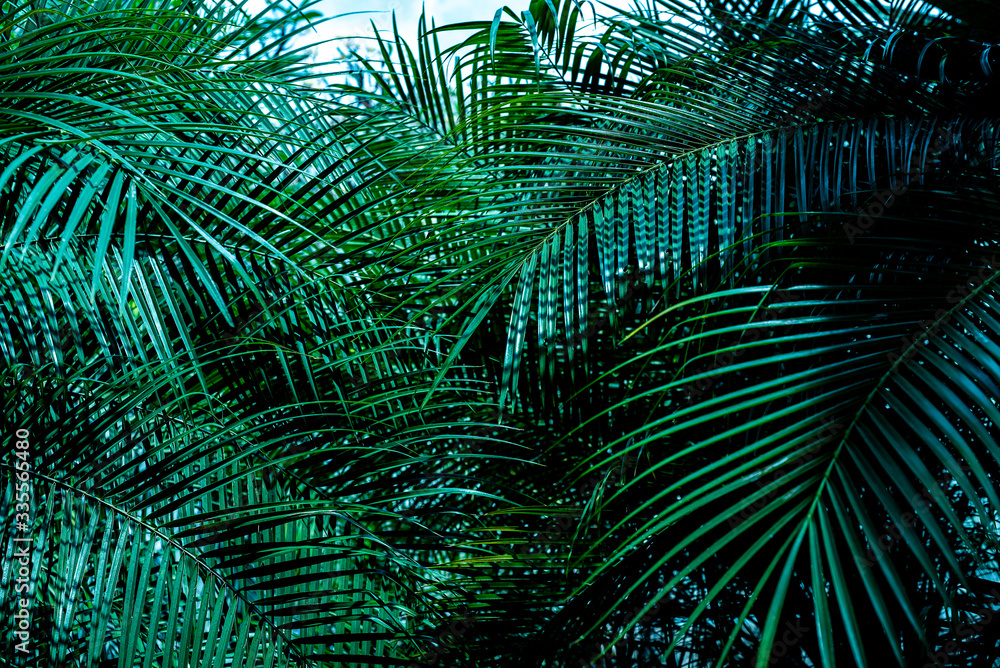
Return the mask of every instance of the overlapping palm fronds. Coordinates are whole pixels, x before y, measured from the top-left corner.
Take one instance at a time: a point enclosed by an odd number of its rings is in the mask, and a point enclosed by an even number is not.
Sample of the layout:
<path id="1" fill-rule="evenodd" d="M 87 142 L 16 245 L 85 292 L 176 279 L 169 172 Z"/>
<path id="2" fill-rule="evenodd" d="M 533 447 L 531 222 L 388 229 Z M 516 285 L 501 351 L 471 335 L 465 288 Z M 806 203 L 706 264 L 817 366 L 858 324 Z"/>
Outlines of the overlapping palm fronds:
<path id="1" fill-rule="evenodd" d="M 645 2 L 598 17 L 573 0 L 538 0 L 526 11 L 440 28 L 423 19 L 416 43 L 388 35 L 373 42 L 382 59 L 350 63 L 368 85 L 305 86 L 309 68 L 296 56 L 274 58 L 306 14 L 278 22 L 223 4 L 4 6 L 0 195 L 4 432 L 31 467 L 25 489 L 13 474 L 0 507 L 4 536 L 31 535 L 32 665 L 408 665 L 419 657 L 446 665 L 869 665 L 882 656 L 907 666 L 942 653 L 970 664 L 992 660 L 1000 632 L 979 619 L 996 582 L 998 343 L 995 52 L 967 2 Z M 4 620 L 15 619 L 17 564 L 10 541 L 2 575 Z M 34 515 L 23 531 L 16 517 L 20 490 L 27 489 Z M 441 32 L 463 32 L 463 41 L 442 53 Z"/>

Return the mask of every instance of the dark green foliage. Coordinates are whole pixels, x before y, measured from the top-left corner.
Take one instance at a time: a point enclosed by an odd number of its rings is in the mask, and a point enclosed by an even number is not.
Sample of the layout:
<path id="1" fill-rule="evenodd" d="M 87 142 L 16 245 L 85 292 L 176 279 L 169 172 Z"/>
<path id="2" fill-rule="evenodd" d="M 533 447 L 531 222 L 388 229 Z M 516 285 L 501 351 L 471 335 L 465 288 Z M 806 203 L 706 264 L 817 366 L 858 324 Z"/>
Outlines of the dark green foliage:
<path id="1" fill-rule="evenodd" d="M 319 19 L 309 8 L 251 16 L 229 3 L 97 2 L 4 4 L 0 42 L 0 417 L 8 482 L 0 502 L 0 625 L 5 659 L 35 666 L 409 666 L 420 658 L 446 666 L 722 666 L 991 665 L 998 653 L 1000 626 L 988 622 L 997 593 L 1000 357 L 1000 207 L 996 144 L 997 12 L 970 2 L 654 2 L 600 18 L 570 0 L 535 0 L 528 11 L 437 29 L 423 21 L 416 43 L 385 35 L 374 43 L 381 60 L 347 54 L 340 76 L 318 80 L 288 39 Z M 16 652 L 20 596 L 30 601 L 30 653 Z M 464 31 L 462 43 L 441 53 L 441 32 Z"/>

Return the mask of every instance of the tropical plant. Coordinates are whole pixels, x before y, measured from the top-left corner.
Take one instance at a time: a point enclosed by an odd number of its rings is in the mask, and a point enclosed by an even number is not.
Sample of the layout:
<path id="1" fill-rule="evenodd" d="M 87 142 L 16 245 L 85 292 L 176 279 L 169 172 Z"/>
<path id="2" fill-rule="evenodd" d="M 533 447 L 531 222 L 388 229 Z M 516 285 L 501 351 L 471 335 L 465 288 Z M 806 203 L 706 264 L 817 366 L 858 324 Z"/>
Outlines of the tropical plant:
<path id="1" fill-rule="evenodd" d="M 499 10 L 493 20 L 433 28 L 422 21 L 416 42 L 376 36 L 372 57 L 351 56 L 340 77 L 320 79 L 288 40 L 317 19 L 303 12 L 248 14 L 239 4 L 93 1 L 5 5 L 0 52 L 0 289 L 5 489 L 0 524 L 7 546 L 0 583 L 6 656 L 23 665 L 213 666 L 300 665 L 609 666 L 922 665 L 930 661 L 993 665 L 1000 629 L 986 617 L 997 591 L 1000 340 L 995 78 L 998 13 L 985 1 L 656 0 L 598 14 L 574 0 L 534 0 L 527 11 Z M 460 32 L 459 44 L 442 51 L 438 38 Z M 31 621 L 19 632 L 23 596 Z"/>

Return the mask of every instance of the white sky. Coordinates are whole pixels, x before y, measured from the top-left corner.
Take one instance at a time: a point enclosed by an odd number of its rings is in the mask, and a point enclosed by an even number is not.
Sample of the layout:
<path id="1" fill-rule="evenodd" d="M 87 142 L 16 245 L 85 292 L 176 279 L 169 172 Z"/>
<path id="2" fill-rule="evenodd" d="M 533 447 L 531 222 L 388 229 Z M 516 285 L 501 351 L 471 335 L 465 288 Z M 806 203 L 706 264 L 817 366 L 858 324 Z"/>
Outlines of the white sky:
<path id="1" fill-rule="evenodd" d="M 416 35 L 417 23 L 423 3 L 428 17 L 433 17 L 439 26 L 460 21 L 479 20 L 490 21 L 498 8 L 508 3 L 517 13 L 527 8 L 528 1 L 505 3 L 501 0 L 428 0 L 424 3 L 414 0 L 361 0 L 354 2 L 347 0 L 325 0 L 316 7 L 329 17 L 350 12 L 373 12 L 341 17 L 330 24 L 331 29 L 348 34 L 367 34 L 371 28 L 369 23 L 372 19 L 380 29 L 391 30 L 391 17 L 394 10 L 402 34 L 406 39 Z"/>
<path id="2" fill-rule="evenodd" d="M 435 20 L 437 26 L 464 21 L 491 21 L 498 8 L 506 5 L 518 13 L 527 8 L 530 0 L 433 0 L 336 0 L 323 0 L 313 7 L 327 17 L 337 17 L 318 25 L 319 34 L 311 33 L 300 40 L 300 44 L 308 43 L 340 37 L 367 37 L 371 35 L 371 21 L 391 39 L 393 10 L 395 13 L 400 33 L 411 45 L 416 38 L 418 21 L 423 6 L 426 11 L 429 27 L 431 17 Z M 337 54 L 336 43 L 321 47 L 318 60 L 329 60 Z M 440 37 L 443 48 L 458 41 L 458 34 L 446 40 L 446 34 Z M 264 0 L 252 0 L 247 8 L 260 9 L 265 5 Z"/>

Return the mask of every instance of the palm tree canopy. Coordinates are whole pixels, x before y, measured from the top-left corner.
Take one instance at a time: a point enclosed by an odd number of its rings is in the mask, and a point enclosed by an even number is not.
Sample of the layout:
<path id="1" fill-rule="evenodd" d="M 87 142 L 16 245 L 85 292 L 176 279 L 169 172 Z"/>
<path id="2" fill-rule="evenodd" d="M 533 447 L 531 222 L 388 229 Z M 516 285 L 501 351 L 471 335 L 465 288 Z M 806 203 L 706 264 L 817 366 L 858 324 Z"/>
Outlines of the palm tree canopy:
<path id="1" fill-rule="evenodd" d="M 5 650 L 35 666 L 334 666 L 417 665 L 812 666 L 994 662 L 1000 633 L 984 621 L 997 591 L 1000 346 L 996 83 L 1000 13 L 986 0 L 654 1 L 594 14 L 588 2 L 542 0 L 474 22 L 438 27 L 422 18 L 417 41 L 378 35 L 367 55 L 347 54 L 334 76 L 320 77 L 292 40 L 322 19 L 309 7 L 272 7 L 257 15 L 223 0 L 53 2 L 5 3 L 0 41 L 0 372 L 8 480 L 0 506 L 6 554 L 0 575 Z M 442 33 L 460 33 L 457 46 L 441 49 Z"/>

